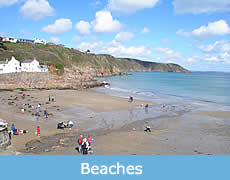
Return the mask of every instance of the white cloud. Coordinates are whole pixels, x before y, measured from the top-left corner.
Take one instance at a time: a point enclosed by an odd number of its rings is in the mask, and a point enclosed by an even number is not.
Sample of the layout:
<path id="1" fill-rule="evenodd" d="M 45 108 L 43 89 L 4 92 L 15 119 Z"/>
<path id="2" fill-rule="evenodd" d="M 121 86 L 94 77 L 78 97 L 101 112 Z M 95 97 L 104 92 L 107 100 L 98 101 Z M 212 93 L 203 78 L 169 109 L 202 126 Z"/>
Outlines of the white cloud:
<path id="1" fill-rule="evenodd" d="M 203 59 L 206 61 L 219 61 L 217 57 L 215 56 L 208 56 Z"/>
<path id="2" fill-rule="evenodd" d="M 20 0 L 0 0 L 0 8 L 10 6 L 18 2 Z"/>
<path id="3" fill-rule="evenodd" d="M 191 32 L 185 32 L 185 31 L 181 29 L 175 34 L 180 35 L 187 37 L 193 36 L 194 37 L 203 37 L 214 36 L 218 36 L 216 35 L 222 36 L 230 33 L 230 28 L 228 24 L 227 24 L 225 20 L 219 20 L 219 21 L 208 23 L 208 26 L 201 26 L 200 28 L 196 29 Z"/>
<path id="4" fill-rule="evenodd" d="M 108 9 L 112 11 L 120 12 L 125 13 L 131 13 L 136 11 L 139 10 L 147 8 L 152 8 L 156 5 L 159 0 L 109 0 L 108 5 Z"/>
<path id="5" fill-rule="evenodd" d="M 68 31 L 72 29 L 72 23 L 70 19 L 65 19 L 61 18 L 63 19 L 59 19 L 55 21 L 55 23 L 42 28 L 42 31 L 47 33 L 56 35 L 61 34 Z"/>
<path id="6" fill-rule="evenodd" d="M 78 47 L 77 45 L 77 49 L 79 49 L 83 51 L 84 51 L 88 50 L 93 51 L 103 46 L 105 44 L 102 42 L 89 43 L 87 42 L 82 42 Z"/>
<path id="7" fill-rule="evenodd" d="M 215 43 L 206 45 L 199 45 L 196 47 L 202 51 L 202 52 L 207 53 L 221 53 L 230 52 L 230 40 L 224 40 L 220 41 L 216 41 Z"/>
<path id="8" fill-rule="evenodd" d="M 21 31 L 20 29 L 20 33 L 24 35 L 32 35 L 34 33 L 26 31 L 23 29 Z"/>
<path id="9" fill-rule="evenodd" d="M 61 40 L 57 37 L 51 37 L 50 40 L 54 43 L 59 43 L 60 41 Z"/>
<path id="10" fill-rule="evenodd" d="M 85 21 L 81 21 L 76 24 L 76 28 L 79 32 L 81 34 L 90 34 L 91 33 L 90 30 L 91 26 L 90 23 L 89 23 Z"/>
<path id="11" fill-rule="evenodd" d="M 90 51 L 94 51 L 97 53 L 109 54 L 114 56 L 116 57 L 120 57 L 135 58 L 151 60 L 152 56 L 152 51 L 148 49 L 144 46 L 134 46 L 126 47 L 120 43 L 114 40 L 111 42 L 106 44 L 102 42 L 98 42 L 92 43 L 83 42 L 76 48 L 84 51 L 89 49 Z"/>
<path id="12" fill-rule="evenodd" d="M 203 53 L 204 57 L 203 59 L 207 61 L 218 62 L 226 62 L 230 63 L 230 40 L 223 40 L 221 41 L 216 41 L 216 42 L 212 44 L 202 45 L 197 45 L 197 48 Z"/>
<path id="13" fill-rule="evenodd" d="M 6 36 L 6 33 L 0 32 L 0 36 Z"/>
<path id="14" fill-rule="evenodd" d="M 116 41 L 121 42 L 126 42 L 131 40 L 134 36 L 134 34 L 130 32 L 121 32 L 117 34 L 115 38 Z"/>
<path id="15" fill-rule="evenodd" d="M 182 55 L 180 53 L 176 52 L 175 53 L 172 49 L 159 47 L 160 48 L 156 48 L 157 51 L 161 53 L 165 54 L 169 57 L 173 57 L 180 58 Z"/>
<path id="16" fill-rule="evenodd" d="M 228 0 L 174 0 L 173 4 L 174 6 L 174 11 L 179 14 L 187 13 L 198 14 L 204 13 L 223 12 L 230 11 L 230 1 Z"/>
<path id="17" fill-rule="evenodd" d="M 152 60 L 150 59 L 152 55 L 152 51 L 148 49 L 144 46 L 143 45 L 141 46 L 135 47 L 137 46 L 132 46 L 126 47 L 120 43 L 116 42 L 117 41 L 112 41 L 112 43 L 108 44 L 109 45 L 103 47 L 101 50 L 102 53 L 110 54 L 116 57 L 125 57 L 134 58 L 145 59 Z"/>
<path id="18" fill-rule="evenodd" d="M 108 32 L 116 32 L 120 30 L 121 28 L 121 24 L 118 20 L 114 20 L 110 12 L 108 11 L 100 11 L 96 12 L 96 18 L 92 23 L 93 27 L 95 32 L 101 33 Z"/>
<path id="19" fill-rule="evenodd" d="M 145 26 L 141 32 L 142 33 L 149 33 L 151 31 L 146 27 Z"/>
<path id="20" fill-rule="evenodd" d="M 24 5 L 20 8 L 21 13 L 23 14 L 25 18 L 36 20 L 39 20 L 47 16 L 53 16 L 54 14 L 54 9 L 52 8 L 47 0 L 27 0 Z"/>
<path id="21" fill-rule="evenodd" d="M 76 43 L 81 41 L 81 37 L 79 36 L 74 36 L 72 40 L 72 42 L 75 42 Z"/>

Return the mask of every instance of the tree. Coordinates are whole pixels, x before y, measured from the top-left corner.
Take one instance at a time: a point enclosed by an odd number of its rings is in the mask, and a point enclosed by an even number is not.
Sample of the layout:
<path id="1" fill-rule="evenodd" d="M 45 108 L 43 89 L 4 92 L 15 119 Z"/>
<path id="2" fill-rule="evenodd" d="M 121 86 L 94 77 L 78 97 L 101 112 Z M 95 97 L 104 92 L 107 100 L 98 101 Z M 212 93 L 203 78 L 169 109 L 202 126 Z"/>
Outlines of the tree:
<path id="1" fill-rule="evenodd" d="M 2 42 L 3 38 L 1 36 L 0 38 L 0 42 Z"/>

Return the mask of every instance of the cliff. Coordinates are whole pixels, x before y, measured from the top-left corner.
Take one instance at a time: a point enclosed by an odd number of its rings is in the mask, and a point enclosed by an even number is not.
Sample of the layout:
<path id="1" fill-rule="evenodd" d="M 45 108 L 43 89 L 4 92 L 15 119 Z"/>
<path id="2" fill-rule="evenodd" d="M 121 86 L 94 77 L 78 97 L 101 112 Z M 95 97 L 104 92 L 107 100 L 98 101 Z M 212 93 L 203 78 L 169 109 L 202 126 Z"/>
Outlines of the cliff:
<path id="1" fill-rule="evenodd" d="M 87 53 L 82 52 L 75 49 L 62 47 L 63 46 L 49 45 L 27 45 L 11 43 L 4 43 L 5 48 L 0 48 L 0 59 L 11 58 L 9 57 L 13 56 L 20 61 L 27 59 L 33 59 L 35 56 L 41 64 L 54 65 L 59 71 L 61 74 L 65 71 L 81 74 L 87 71 L 87 73 L 91 73 L 92 76 L 109 76 L 118 74 L 122 72 L 183 72 L 187 72 L 189 71 L 180 66 L 176 64 L 167 64 L 141 61 L 136 59 L 124 58 L 116 58 L 112 56 L 108 55 L 99 55 Z"/>

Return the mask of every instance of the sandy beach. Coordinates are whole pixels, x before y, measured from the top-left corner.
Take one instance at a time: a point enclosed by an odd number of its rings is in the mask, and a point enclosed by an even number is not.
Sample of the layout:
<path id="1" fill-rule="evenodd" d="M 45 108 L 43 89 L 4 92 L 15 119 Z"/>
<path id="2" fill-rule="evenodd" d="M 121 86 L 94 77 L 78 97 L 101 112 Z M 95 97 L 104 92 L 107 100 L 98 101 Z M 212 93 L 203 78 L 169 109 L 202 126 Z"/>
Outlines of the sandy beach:
<path id="1" fill-rule="evenodd" d="M 151 102 L 135 100 L 133 103 L 128 102 L 128 98 L 123 98 L 111 96 L 92 90 L 33 90 L 27 91 L 15 90 L 13 91 L 0 91 L 0 118 L 8 122 L 9 128 L 13 122 L 18 129 L 23 129 L 29 131 L 26 134 L 12 137 L 12 145 L 5 150 L 0 151 L 0 154 L 56 154 L 67 155 L 65 154 L 79 155 L 76 149 L 77 145 L 77 139 L 80 134 L 93 136 L 94 141 L 91 145 L 95 155 L 118 154 L 204 154 L 208 155 L 219 154 L 230 154 L 230 135 L 229 131 L 230 125 L 230 111 L 199 111 L 187 105 L 181 106 L 168 103 L 164 109 L 161 104 Z M 58 122 L 66 121 L 68 120 L 74 121 L 74 126 L 72 129 L 58 130 L 56 126 Z M 35 107 L 40 103 L 41 105 L 41 114 L 46 108 L 49 114 L 48 118 L 37 117 L 33 115 L 36 111 L 31 107 Z M 35 132 L 38 125 L 41 129 L 41 137 L 36 137 Z M 153 132 L 149 133 L 144 132 L 145 126 L 151 126 Z M 55 98 L 55 102 L 49 102 L 49 95 Z M 146 110 L 143 106 L 148 103 L 150 107 Z M 24 114 L 20 113 L 22 108 L 26 109 Z M 27 95 L 25 97 L 21 96 L 23 92 Z"/>

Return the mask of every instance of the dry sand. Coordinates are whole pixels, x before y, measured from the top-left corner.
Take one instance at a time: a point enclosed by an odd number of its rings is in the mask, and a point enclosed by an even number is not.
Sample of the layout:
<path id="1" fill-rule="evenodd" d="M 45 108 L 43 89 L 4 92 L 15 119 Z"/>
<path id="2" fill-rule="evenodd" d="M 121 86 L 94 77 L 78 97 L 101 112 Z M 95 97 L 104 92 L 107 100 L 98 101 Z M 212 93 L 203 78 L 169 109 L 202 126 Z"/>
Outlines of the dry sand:
<path id="1" fill-rule="evenodd" d="M 80 134 L 86 135 L 90 134 L 94 137 L 93 148 L 94 154 L 230 154 L 230 112 L 226 111 L 207 111 L 197 112 L 185 110 L 172 111 L 168 112 L 164 110 L 157 104 L 153 102 L 137 101 L 133 103 L 129 103 L 127 99 L 116 97 L 108 96 L 102 93 L 95 92 L 91 90 L 37 90 L 25 91 L 27 96 L 23 98 L 20 90 L 16 90 L 12 92 L 6 91 L 0 93 L 0 118 L 5 120 L 10 124 L 15 123 L 16 128 L 28 130 L 29 132 L 22 136 L 12 136 L 12 144 L 7 151 L 0 152 L 2 154 L 72 154 L 79 155 L 76 150 L 77 144 L 77 136 Z M 40 102 L 42 111 L 46 108 L 51 115 L 48 119 L 43 120 L 32 115 L 33 111 L 22 104 L 29 104 L 36 106 Z M 63 121 L 75 116 L 79 119 L 71 130 L 57 130 L 56 127 L 57 122 Z M 153 128 L 151 133 L 145 133 L 143 130 L 145 125 L 149 125 Z M 36 137 L 35 132 L 37 126 L 41 126 L 41 137 Z M 144 112 L 142 104 L 150 104 L 150 112 Z M 48 103 L 48 95 L 55 96 L 55 102 Z M 138 119 L 138 116 L 142 116 L 142 110 L 149 118 Z M 28 110 L 24 114 L 19 113 L 22 106 Z M 83 119 L 77 116 L 82 113 L 84 114 Z M 83 107 L 88 109 L 73 109 L 77 107 Z M 151 112 L 151 108 L 156 110 Z M 157 111 L 161 112 L 159 114 L 155 113 Z M 132 121 L 128 118 L 132 117 Z"/>

